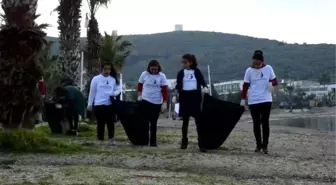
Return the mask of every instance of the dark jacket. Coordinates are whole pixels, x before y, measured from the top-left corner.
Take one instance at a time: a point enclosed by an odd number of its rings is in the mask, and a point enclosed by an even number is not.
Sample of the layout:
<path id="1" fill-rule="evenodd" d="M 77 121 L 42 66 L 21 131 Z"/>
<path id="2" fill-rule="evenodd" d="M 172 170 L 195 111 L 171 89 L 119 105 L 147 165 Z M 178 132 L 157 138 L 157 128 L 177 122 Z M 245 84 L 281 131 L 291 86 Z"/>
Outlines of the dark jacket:
<path id="1" fill-rule="evenodd" d="M 201 87 L 207 87 L 207 85 L 204 79 L 204 77 L 200 70 L 197 68 L 194 69 L 195 73 L 195 77 L 197 81 L 197 91 L 201 92 Z M 178 72 L 177 77 L 176 84 L 177 82 L 175 89 L 177 89 L 179 92 L 182 91 L 183 87 L 184 70 L 185 69 L 183 69 Z"/>
<path id="2" fill-rule="evenodd" d="M 71 102 L 73 108 L 75 108 L 78 113 L 83 116 L 84 115 L 85 107 L 85 99 L 83 94 L 82 93 L 79 89 L 79 88 L 73 85 L 68 85 L 63 88 L 67 91 L 67 96 L 66 94 L 67 99 Z"/>

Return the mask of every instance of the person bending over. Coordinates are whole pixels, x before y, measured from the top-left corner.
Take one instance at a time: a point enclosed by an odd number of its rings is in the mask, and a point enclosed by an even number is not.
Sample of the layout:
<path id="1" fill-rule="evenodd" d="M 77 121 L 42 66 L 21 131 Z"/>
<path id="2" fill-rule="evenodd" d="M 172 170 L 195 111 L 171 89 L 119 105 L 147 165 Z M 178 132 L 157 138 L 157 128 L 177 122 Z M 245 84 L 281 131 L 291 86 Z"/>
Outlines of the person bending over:
<path id="1" fill-rule="evenodd" d="M 255 152 L 260 152 L 261 150 L 266 154 L 268 154 L 268 146 L 270 129 L 269 126 L 269 119 L 271 110 L 272 102 L 272 96 L 273 86 L 277 86 L 278 84 L 275 74 L 272 67 L 264 62 L 263 52 L 259 50 L 256 50 L 253 55 L 252 60 L 252 66 L 247 69 L 245 73 L 243 86 L 242 95 L 241 105 L 245 106 L 246 104 L 245 100 L 248 99 L 248 103 L 250 112 L 253 120 L 253 128 L 256 141 L 256 147 Z M 261 130 L 260 125 L 262 126 L 262 131 L 263 139 L 262 141 L 261 134 Z"/>
<path id="2" fill-rule="evenodd" d="M 85 107 L 85 99 L 83 94 L 73 81 L 72 79 L 66 79 L 61 82 L 62 87 L 66 90 L 66 99 L 67 103 L 66 112 L 68 122 L 71 133 L 75 133 L 77 136 L 79 132 L 78 128 L 79 116 L 80 114 L 83 118 L 84 117 Z"/>
<path id="3" fill-rule="evenodd" d="M 182 56 L 183 69 L 178 72 L 177 76 L 177 80 L 176 89 L 179 95 L 179 116 L 181 116 L 183 120 L 182 131 L 182 136 L 181 149 L 186 149 L 188 145 L 188 126 L 190 117 L 194 117 L 197 130 L 198 136 L 200 135 L 200 119 L 202 96 L 202 87 L 207 89 L 207 85 L 201 72 L 197 67 L 197 60 L 195 56 L 191 54 L 186 54 Z M 201 152 L 206 152 L 206 150 L 202 148 L 200 137 L 198 137 L 198 144 Z"/>
<path id="4" fill-rule="evenodd" d="M 87 109 L 92 112 L 92 108 L 97 120 L 97 136 L 99 141 L 104 141 L 105 125 L 107 125 L 108 134 L 109 140 L 110 145 L 116 145 L 116 142 L 114 138 L 114 134 L 115 112 L 114 108 L 112 104 L 111 97 L 116 97 L 121 93 L 121 89 L 117 78 L 117 74 L 115 69 L 112 63 L 106 62 L 101 65 L 101 73 L 93 78 L 90 85 L 90 89 Z"/>
<path id="5" fill-rule="evenodd" d="M 138 83 L 138 100 L 141 101 L 142 110 L 144 111 L 146 118 L 150 125 L 150 146 L 157 147 L 157 135 L 156 137 L 157 129 L 157 122 L 161 111 L 162 112 L 167 108 L 168 88 L 167 80 L 165 74 L 161 72 L 162 69 L 159 62 L 157 60 L 153 60 L 149 62 L 146 72 L 145 70 L 140 77 Z"/>

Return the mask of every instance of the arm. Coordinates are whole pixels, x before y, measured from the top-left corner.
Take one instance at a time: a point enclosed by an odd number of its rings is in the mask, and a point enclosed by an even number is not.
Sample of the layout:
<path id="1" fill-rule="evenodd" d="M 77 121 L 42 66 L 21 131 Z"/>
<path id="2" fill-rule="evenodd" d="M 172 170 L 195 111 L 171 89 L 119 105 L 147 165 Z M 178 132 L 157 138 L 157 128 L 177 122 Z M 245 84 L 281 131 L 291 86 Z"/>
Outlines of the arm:
<path id="1" fill-rule="evenodd" d="M 198 75 L 199 73 L 199 82 L 202 87 L 205 88 L 205 87 L 208 88 L 207 83 L 205 81 L 204 77 L 202 73 L 198 68 L 197 71 Z"/>
<path id="2" fill-rule="evenodd" d="M 270 70 L 271 72 L 269 82 L 271 82 L 273 87 L 277 86 L 278 84 L 278 82 L 276 76 L 272 67 L 270 65 Z"/>
<path id="3" fill-rule="evenodd" d="M 137 88 L 138 94 L 138 96 L 142 96 L 142 93 L 144 81 L 145 72 L 143 72 L 140 76 L 138 82 Z"/>
<path id="4" fill-rule="evenodd" d="M 168 96 L 168 83 L 165 75 L 162 73 L 161 76 L 161 89 L 163 101 L 164 103 L 167 102 Z"/>
<path id="5" fill-rule="evenodd" d="M 122 89 L 121 85 L 122 87 L 122 84 L 117 84 L 115 83 L 113 90 L 113 95 L 111 96 L 119 96 L 117 95 L 121 94 Z"/>
<path id="6" fill-rule="evenodd" d="M 91 82 L 90 87 L 89 97 L 88 100 L 88 106 L 93 106 L 94 102 L 94 99 L 96 95 L 97 89 L 97 81 L 95 77 L 94 77 Z"/>
<path id="7" fill-rule="evenodd" d="M 177 75 L 176 79 L 176 83 L 175 90 L 177 95 L 178 93 L 178 92 L 182 90 L 183 83 L 182 85 L 183 81 L 183 70 L 180 70 Z"/>
<path id="8" fill-rule="evenodd" d="M 241 96 L 243 100 L 244 99 L 245 100 L 247 96 L 248 89 L 250 85 L 250 74 L 249 69 L 247 69 L 244 76 L 244 82 L 243 84 Z"/>

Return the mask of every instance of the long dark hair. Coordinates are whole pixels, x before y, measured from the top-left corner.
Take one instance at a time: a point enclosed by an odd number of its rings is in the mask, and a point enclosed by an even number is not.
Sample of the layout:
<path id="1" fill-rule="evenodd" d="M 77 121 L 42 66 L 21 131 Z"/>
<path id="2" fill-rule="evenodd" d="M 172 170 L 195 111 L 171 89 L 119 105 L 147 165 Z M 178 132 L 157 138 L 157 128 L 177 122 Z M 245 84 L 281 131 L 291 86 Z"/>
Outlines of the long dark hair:
<path id="1" fill-rule="evenodd" d="M 151 60 L 148 64 L 147 68 L 147 72 L 151 73 L 150 68 L 153 67 L 158 67 L 158 73 L 162 71 L 162 68 L 160 64 L 157 60 Z"/>
<path id="2" fill-rule="evenodd" d="M 197 68 L 198 64 L 197 65 L 197 60 L 195 56 L 196 55 L 190 54 L 186 54 L 182 56 L 182 59 L 189 60 L 187 61 L 191 62 L 191 64 L 190 68 L 193 69 Z"/>
<path id="3" fill-rule="evenodd" d="M 114 66 L 111 62 L 105 62 L 101 65 L 101 69 L 102 71 L 105 66 L 110 66 L 111 68 L 110 77 L 111 75 L 114 79 L 115 78 L 117 86 L 118 84 L 119 86 L 119 81 L 118 74 Z"/>
<path id="4" fill-rule="evenodd" d="M 253 55 L 252 58 L 253 59 L 259 60 L 263 62 L 264 62 L 264 58 L 263 53 L 261 50 L 256 50 Z"/>

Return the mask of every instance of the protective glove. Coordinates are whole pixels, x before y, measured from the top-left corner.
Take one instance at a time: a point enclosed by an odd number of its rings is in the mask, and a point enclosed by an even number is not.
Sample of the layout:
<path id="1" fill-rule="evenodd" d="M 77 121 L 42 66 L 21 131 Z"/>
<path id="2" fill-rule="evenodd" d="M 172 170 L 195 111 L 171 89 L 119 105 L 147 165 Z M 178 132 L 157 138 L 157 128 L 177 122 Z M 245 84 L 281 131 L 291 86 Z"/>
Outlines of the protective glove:
<path id="1" fill-rule="evenodd" d="M 173 102 L 171 103 L 176 103 L 176 96 L 173 96 L 171 101 Z"/>
<path id="2" fill-rule="evenodd" d="M 202 88 L 202 92 L 208 94 L 210 92 L 208 88 L 207 87 L 203 87 L 205 88 Z"/>
<path id="3" fill-rule="evenodd" d="M 91 112 L 92 111 L 92 107 L 93 106 L 89 105 L 87 106 L 87 110 Z"/>
<path id="4" fill-rule="evenodd" d="M 161 111 L 162 113 L 166 111 L 167 107 L 167 103 L 165 102 L 164 101 L 161 107 Z"/>
<path id="5" fill-rule="evenodd" d="M 240 105 L 245 107 L 246 105 L 246 100 L 244 99 L 242 99 L 240 103 Z"/>
<path id="6" fill-rule="evenodd" d="M 142 96 L 138 96 L 137 100 L 140 101 L 142 101 Z"/>
<path id="7" fill-rule="evenodd" d="M 61 109 L 62 108 L 62 104 L 56 103 L 55 106 L 56 109 Z"/>

